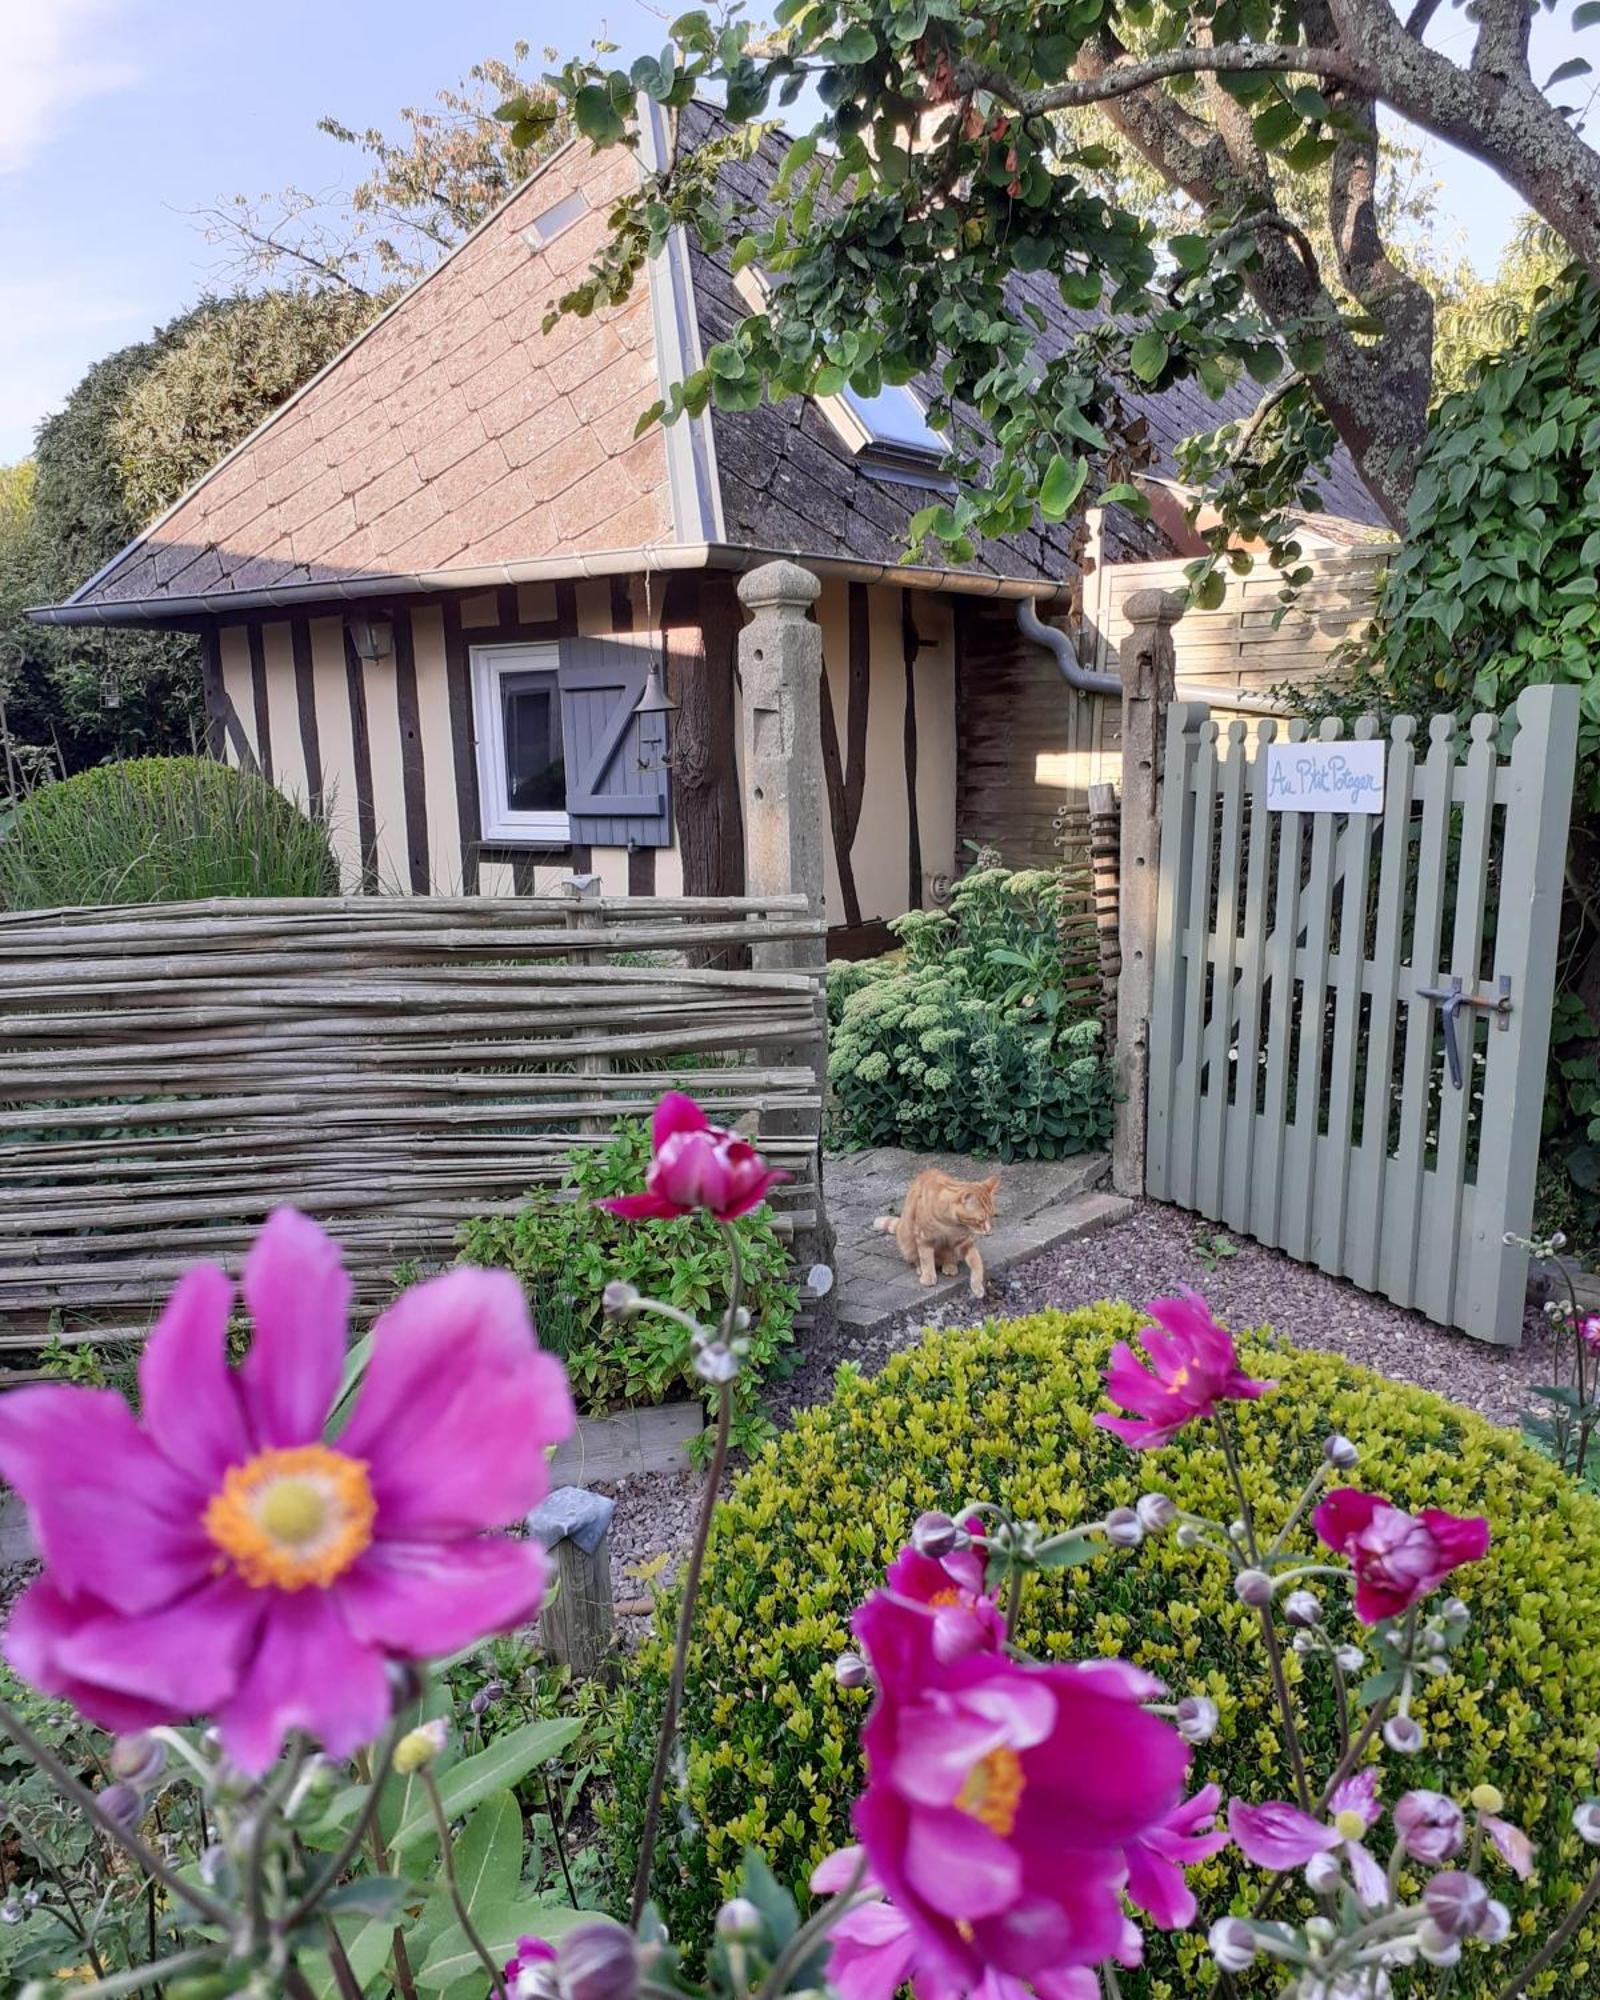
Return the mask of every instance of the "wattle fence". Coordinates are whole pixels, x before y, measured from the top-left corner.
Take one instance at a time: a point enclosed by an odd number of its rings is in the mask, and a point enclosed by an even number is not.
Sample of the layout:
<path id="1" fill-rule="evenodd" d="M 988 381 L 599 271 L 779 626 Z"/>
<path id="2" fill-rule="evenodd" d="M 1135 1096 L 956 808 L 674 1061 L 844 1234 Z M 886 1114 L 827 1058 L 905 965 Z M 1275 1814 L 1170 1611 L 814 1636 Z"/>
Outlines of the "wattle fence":
<path id="1" fill-rule="evenodd" d="M 363 1304 L 384 1299 L 397 1263 L 448 1261 L 464 1217 L 515 1210 L 530 1184 L 558 1181 L 573 1150 L 604 1144 L 618 1118 L 646 1114 L 665 1088 L 697 1094 L 720 1122 L 751 1119 L 764 1148 L 795 1177 L 782 1192 L 779 1226 L 798 1231 L 815 1225 L 824 1022 L 820 974 L 824 928 L 801 897 L 700 899 L 577 897 L 229 901 L 0 914 L 0 1350 L 34 1347 L 48 1336 L 103 1339 L 142 1335 L 172 1280 L 197 1257 L 236 1264 L 263 1216 L 284 1201 L 306 1208 L 342 1242 Z"/>

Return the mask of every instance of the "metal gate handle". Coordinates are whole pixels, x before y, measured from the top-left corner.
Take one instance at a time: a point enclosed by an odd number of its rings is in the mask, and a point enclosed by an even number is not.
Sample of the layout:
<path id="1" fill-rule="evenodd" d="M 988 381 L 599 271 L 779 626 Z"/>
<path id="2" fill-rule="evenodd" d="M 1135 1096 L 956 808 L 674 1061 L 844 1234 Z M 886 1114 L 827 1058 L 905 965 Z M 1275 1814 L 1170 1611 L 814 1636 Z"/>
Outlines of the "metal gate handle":
<path id="1" fill-rule="evenodd" d="M 1503 973 L 1499 980 L 1497 997 L 1464 992 L 1464 980 L 1459 976 L 1453 976 L 1448 987 L 1418 989 L 1419 997 L 1438 1002 L 1443 1027 L 1446 1058 L 1451 1084 L 1457 1090 L 1464 1089 L 1464 1071 L 1456 1034 L 1456 1017 L 1463 1006 L 1483 1009 L 1496 1013 L 1501 1030 L 1508 1028 L 1511 1009 L 1511 976 Z"/>

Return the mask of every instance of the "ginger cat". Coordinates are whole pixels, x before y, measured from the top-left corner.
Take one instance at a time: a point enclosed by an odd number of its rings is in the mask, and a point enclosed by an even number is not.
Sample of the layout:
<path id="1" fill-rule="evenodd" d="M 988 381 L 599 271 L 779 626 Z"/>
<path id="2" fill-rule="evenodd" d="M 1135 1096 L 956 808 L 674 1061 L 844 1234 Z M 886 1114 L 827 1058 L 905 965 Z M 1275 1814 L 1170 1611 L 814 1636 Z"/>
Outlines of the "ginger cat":
<path id="1" fill-rule="evenodd" d="M 919 1173 L 909 1185 L 899 1216 L 880 1216 L 874 1221 L 875 1230 L 893 1233 L 904 1260 L 917 1269 L 922 1285 L 933 1286 L 939 1273 L 956 1276 L 958 1260 L 965 1262 L 969 1270 L 971 1295 L 979 1299 L 985 1296 L 985 1273 L 976 1238 L 989 1234 L 994 1222 L 1000 1178 L 998 1173 L 980 1181 L 963 1181 L 935 1168 Z"/>

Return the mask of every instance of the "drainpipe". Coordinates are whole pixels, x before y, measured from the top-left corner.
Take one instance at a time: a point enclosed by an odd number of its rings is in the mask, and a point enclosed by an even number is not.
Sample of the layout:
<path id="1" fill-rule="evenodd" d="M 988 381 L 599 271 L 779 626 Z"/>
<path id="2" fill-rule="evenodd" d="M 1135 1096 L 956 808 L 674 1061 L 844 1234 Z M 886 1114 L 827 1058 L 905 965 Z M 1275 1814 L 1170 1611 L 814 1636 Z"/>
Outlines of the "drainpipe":
<path id="1" fill-rule="evenodd" d="M 1034 600 L 1025 598 L 1018 601 L 1017 622 L 1024 636 L 1050 650 L 1067 685 L 1083 693 L 1121 698 L 1122 686 L 1119 676 L 1083 668 L 1068 633 L 1039 617 Z M 1179 679 L 1175 685 L 1176 697 L 1237 713 L 1281 717 L 1293 716 L 1295 709 L 1273 698 L 1210 684 Z"/>

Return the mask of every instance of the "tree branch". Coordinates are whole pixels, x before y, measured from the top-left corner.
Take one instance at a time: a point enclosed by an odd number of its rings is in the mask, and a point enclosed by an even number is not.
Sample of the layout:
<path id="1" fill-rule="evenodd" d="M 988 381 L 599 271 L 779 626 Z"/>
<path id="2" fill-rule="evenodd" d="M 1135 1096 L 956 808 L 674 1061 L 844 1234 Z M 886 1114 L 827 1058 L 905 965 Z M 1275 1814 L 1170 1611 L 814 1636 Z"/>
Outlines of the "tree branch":
<path id="1" fill-rule="evenodd" d="M 1095 72 L 1044 88 L 1030 91 L 1005 72 L 981 64 L 961 63 L 955 73 L 959 89 L 981 89 L 1026 116 L 1096 104 L 1141 90 L 1179 75 L 1289 73 L 1319 76 L 1332 81 L 1358 82 L 1359 66 L 1345 50 L 1285 44 L 1238 44 L 1175 47 L 1146 57 L 1120 59 Z"/>
<path id="2" fill-rule="evenodd" d="M 1404 23 L 1405 34 L 1420 42 L 1427 27 L 1438 10 L 1441 0 L 1418 0 Z"/>

